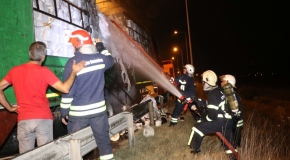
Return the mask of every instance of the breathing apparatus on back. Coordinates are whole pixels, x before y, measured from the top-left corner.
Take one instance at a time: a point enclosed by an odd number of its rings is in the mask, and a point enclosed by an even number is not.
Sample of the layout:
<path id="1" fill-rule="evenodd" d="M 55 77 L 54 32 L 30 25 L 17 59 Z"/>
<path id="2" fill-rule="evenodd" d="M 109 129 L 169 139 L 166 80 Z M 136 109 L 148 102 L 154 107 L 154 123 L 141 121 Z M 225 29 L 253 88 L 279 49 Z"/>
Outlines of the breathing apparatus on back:
<path id="1" fill-rule="evenodd" d="M 220 76 L 221 82 L 222 80 L 222 84 L 223 90 L 225 94 L 231 110 L 232 112 L 237 113 L 239 109 L 239 104 L 236 96 L 233 87 L 235 87 L 235 81 L 236 83 L 234 76 L 230 75 L 222 75 L 224 76 Z"/>
<path id="2" fill-rule="evenodd" d="M 226 83 L 223 87 L 224 92 L 226 96 L 228 102 L 230 106 L 230 108 L 232 111 L 233 112 L 237 112 L 239 107 L 237 99 L 232 86 L 230 83 Z"/>

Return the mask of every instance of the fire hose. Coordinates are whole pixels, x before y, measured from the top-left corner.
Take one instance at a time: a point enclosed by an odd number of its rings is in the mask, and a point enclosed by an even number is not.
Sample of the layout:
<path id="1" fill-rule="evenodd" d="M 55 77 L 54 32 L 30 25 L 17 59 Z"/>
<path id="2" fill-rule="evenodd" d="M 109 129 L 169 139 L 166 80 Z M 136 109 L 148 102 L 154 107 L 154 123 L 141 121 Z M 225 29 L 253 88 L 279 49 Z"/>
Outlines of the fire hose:
<path id="1" fill-rule="evenodd" d="M 220 133 L 222 132 L 216 132 L 217 136 L 225 143 L 232 152 L 234 156 L 235 156 L 237 160 L 241 160 L 240 159 L 238 152 L 236 152 L 236 151 L 232 146 L 228 140 Z"/>

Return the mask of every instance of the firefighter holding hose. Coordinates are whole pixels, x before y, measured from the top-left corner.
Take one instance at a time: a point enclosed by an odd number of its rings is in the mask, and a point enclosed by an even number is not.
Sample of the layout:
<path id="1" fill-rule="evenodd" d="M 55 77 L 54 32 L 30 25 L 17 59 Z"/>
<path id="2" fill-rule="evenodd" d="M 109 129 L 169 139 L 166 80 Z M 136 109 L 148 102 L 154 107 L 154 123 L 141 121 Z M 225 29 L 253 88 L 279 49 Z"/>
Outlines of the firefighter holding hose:
<path id="1" fill-rule="evenodd" d="M 232 127 L 233 123 L 232 117 L 227 111 L 229 106 L 225 105 L 226 103 L 226 98 L 221 87 L 216 84 L 217 80 L 216 74 L 210 70 L 206 70 L 202 75 L 202 81 L 203 89 L 206 93 L 208 98 L 207 99 L 207 110 L 206 121 L 203 121 L 194 125 L 188 143 L 191 149 L 191 153 L 196 154 L 200 152 L 200 147 L 203 139 L 205 135 L 217 132 L 221 132 L 228 141 L 231 142 Z M 224 146 L 226 154 L 230 154 L 230 157 L 234 157 L 231 151 L 228 146 Z"/>
<path id="2" fill-rule="evenodd" d="M 188 102 L 192 102 L 192 98 L 196 96 L 194 77 L 193 79 L 194 69 L 194 67 L 190 64 L 186 64 L 183 69 L 183 74 L 179 76 L 174 79 L 174 78 L 171 79 L 172 83 L 174 83 L 180 90 L 181 94 L 185 96 L 187 101 Z M 184 108 L 184 106 L 183 102 L 179 99 L 178 100 L 173 111 L 171 121 L 169 127 L 176 125 L 178 122 L 178 118 L 179 116 L 182 112 Z M 182 116 L 181 120 L 183 118 Z"/>

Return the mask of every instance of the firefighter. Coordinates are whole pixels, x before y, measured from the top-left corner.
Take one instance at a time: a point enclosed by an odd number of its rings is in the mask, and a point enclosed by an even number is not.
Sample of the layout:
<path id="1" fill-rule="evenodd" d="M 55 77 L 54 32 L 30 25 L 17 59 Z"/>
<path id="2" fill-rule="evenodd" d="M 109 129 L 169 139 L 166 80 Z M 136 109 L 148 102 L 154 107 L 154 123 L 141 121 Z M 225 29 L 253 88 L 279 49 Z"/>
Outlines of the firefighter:
<path id="1" fill-rule="evenodd" d="M 112 148 L 109 133 L 109 126 L 107 110 L 105 105 L 104 90 L 105 81 L 104 74 L 105 71 L 113 66 L 114 60 L 102 42 L 98 42 L 94 45 L 88 32 L 84 30 L 75 30 L 70 37 L 70 41 L 78 53 L 67 62 L 63 75 L 63 79 L 66 79 L 71 69 L 70 65 L 74 59 L 75 61 L 86 60 L 86 68 L 79 73 L 69 93 L 67 94 L 63 94 L 61 101 L 61 110 L 62 122 L 67 125 L 68 132 L 71 133 L 86 127 L 91 126 L 95 140 L 99 150 L 100 160 L 113 160 L 114 156 L 112 152 Z"/>
<path id="2" fill-rule="evenodd" d="M 232 130 L 232 125 L 233 123 L 231 115 L 227 113 L 225 107 L 228 107 L 224 104 L 226 103 L 225 95 L 224 95 L 221 87 L 220 87 L 216 84 L 217 80 L 217 76 L 216 75 L 213 71 L 209 70 L 206 70 L 202 75 L 202 81 L 203 89 L 207 95 L 207 110 L 206 121 L 202 121 L 201 123 L 197 123 L 193 126 L 191 135 L 190 136 L 188 143 L 191 149 L 191 153 L 196 154 L 200 152 L 200 149 L 201 143 L 205 135 L 217 132 L 221 132 L 230 143 L 230 139 Z M 232 156 L 231 150 L 226 146 L 224 146 L 227 154 L 231 154 Z"/>
<path id="3" fill-rule="evenodd" d="M 188 100 L 191 99 L 196 96 L 196 94 L 194 80 L 193 76 L 194 72 L 194 67 L 190 64 L 186 64 L 183 68 L 183 74 L 175 78 L 174 81 L 175 85 L 180 89 L 182 95 L 184 95 Z M 179 115 L 182 113 L 184 106 L 184 105 L 178 98 L 178 100 L 173 111 L 171 121 L 169 127 L 173 126 L 177 124 Z M 181 120 L 184 120 L 183 116 L 182 118 L 181 116 Z"/>
<path id="4" fill-rule="evenodd" d="M 232 112 L 233 124 L 232 132 L 233 140 L 233 146 L 235 149 L 241 145 L 241 134 L 243 126 L 242 109 L 241 99 L 240 97 L 234 89 L 233 92 L 233 93 L 236 98 L 237 106 L 236 110 Z M 236 88 L 236 80 L 234 76 L 229 74 L 227 74 L 219 77 L 221 81 L 221 85 L 222 87 L 226 85 L 228 82 L 234 88 Z M 229 105 L 229 103 L 225 103 L 228 105 Z"/>

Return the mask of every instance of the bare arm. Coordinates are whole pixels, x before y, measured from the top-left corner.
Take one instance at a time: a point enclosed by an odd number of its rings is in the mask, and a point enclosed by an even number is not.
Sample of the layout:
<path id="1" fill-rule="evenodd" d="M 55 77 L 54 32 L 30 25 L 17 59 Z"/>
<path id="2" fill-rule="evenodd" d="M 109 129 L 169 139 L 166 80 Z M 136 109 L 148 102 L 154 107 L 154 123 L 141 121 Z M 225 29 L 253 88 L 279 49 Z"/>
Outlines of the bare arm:
<path id="1" fill-rule="evenodd" d="M 11 105 L 7 100 L 4 94 L 4 89 L 8 87 L 11 84 L 6 81 L 7 80 L 2 79 L 0 82 L 0 101 L 1 105 L 9 111 L 12 112 L 16 112 L 19 106 L 14 107 L 12 106 Z"/>
<path id="2" fill-rule="evenodd" d="M 73 83 L 77 73 L 84 68 L 85 68 L 85 61 L 82 61 L 76 64 L 76 63 L 74 59 L 72 67 L 72 71 L 68 79 L 64 82 L 58 81 L 52 85 L 52 87 L 64 93 L 68 93 Z"/>

